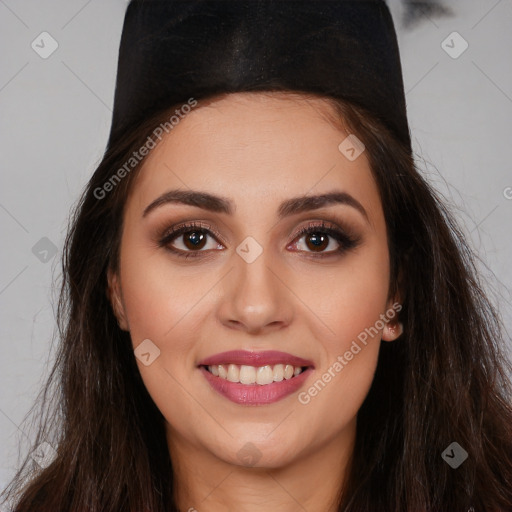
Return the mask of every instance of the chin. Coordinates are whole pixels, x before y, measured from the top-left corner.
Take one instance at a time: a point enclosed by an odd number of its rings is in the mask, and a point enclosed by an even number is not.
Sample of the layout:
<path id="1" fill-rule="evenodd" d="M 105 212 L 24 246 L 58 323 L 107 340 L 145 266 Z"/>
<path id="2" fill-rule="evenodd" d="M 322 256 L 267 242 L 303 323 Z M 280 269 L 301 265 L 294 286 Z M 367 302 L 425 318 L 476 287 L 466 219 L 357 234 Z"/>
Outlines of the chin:
<path id="1" fill-rule="evenodd" d="M 229 445 L 224 449 L 214 449 L 215 456 L 230 464 L 248 468 L 260 468 L 273 469 L 286 466 L 294 461 L 302 450 L 301 448 L 288 442 L 284 438 L 279 438 L 254 440 L 257 436 L 252 437 L 245 435 L 235 437 L 236 441 L 228 440 Z"/>

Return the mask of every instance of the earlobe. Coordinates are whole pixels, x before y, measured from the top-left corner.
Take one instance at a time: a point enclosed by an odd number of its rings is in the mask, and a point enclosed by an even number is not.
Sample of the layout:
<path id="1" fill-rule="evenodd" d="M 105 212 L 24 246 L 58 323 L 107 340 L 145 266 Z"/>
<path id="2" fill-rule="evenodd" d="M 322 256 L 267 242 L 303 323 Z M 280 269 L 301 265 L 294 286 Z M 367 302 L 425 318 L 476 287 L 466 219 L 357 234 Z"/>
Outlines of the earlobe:
<path id="1" fill-rule="evenodd" d="M 395 340 L 400 337 L 404 330 L 402 322 L 396 321 L 392 322 L 387 322 L 383 330 L 382 339 L 384 341 L 390 342 Z"/>
<path id="2" fill-rule="evenodd" d="M 385 341 L 390 342 L 394 341 L 402 335 L 404 331 L 403 323 L 399 321 L 399 313 L 402 309 L 401 295 L 399 293 L 395 298 L 392 305 L 388 304 L 389 308 L 386 313 L 388 317 L 383 330 L 382 335 L 382 340 Z"/>
<path id="3" fill-rule="evenodd" d="M 129 331 L 129 328 L 122 299 L 121 288 L 118 274 L 109 269 L 107 272 L 107 276 L 108 286 L 107 295 L 111 305 L 119 326 L 122 330 Z"/>

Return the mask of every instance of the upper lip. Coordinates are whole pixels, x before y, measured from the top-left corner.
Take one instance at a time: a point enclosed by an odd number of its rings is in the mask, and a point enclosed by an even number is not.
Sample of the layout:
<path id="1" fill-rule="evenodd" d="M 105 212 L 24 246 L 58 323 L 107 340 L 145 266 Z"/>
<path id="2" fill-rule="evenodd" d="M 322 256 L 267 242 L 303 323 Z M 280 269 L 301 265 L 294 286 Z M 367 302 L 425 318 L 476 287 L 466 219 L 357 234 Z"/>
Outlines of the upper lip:
<path id="1" fill-rule="evenodd" d="M 209 366 L 225 364 L 234 364 L 252 366 L 258 367 L 262 366 L 280 364 L 287 364 L 302 367 L 315 367 L 311 361 L 284 352 L 276 351 L 259 351 L 234 350 L 220 353 L 214 355 L 206 358 L 199 362 L 198 366 Z"/>

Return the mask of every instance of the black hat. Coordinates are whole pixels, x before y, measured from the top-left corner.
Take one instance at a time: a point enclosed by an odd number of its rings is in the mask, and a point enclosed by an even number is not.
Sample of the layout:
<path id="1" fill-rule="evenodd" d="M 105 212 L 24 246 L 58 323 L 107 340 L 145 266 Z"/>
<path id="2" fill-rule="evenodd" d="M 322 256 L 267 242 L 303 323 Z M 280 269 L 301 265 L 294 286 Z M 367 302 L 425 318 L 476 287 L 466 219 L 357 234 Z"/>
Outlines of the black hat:
<path id="1" fill-rule="evenodd" d="M 286 90 L 315 93 L 343 99 L 362 107 L 379 120 L 410 150 L 411 143 L 408 124 L 400 58 L 395 30 L 389 9 L 383 0 L 131 0 L 126 12 L 120 46 L 112 125 L 108 147 L 148 117 L 173 105 L 186 102 L 190 97 L 198 100 L 221 93 L 255 91 Z"/>

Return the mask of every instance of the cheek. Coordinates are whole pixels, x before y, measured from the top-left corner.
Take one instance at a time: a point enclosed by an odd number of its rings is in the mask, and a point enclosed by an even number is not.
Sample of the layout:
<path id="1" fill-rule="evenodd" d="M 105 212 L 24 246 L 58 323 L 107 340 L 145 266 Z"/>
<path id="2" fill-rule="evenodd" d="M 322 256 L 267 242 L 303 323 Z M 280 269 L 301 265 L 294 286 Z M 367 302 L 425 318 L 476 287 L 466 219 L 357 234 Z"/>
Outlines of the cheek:
<path id="1" fill-rule="evenodd" d="M 135 345 L 146 338 L 161 342 L 171 338 L 176 341 L 175 349 L 180 352 L 180 337 L 174 336 L 186 323 L 187 329 L 198 324 L 194 320 L 200 310 L 209 290 L 215 282 L 212 273 L 202 271 L 192 272 L 171 262 L 165 253 L 143 248 L 135 250 L 128 239 L 126 246 L 126 256 L 121 265 L 121 278 L 125 308 L 129 323 L 132 340 Z"/>
<path id="2" fill-rule="evenodd" d="M 323 344 L 329 353 L 333 354 L 350 347 L 351 341 L 357 338 L 360 333 L 375 325 L 381 314 L 385 312 L 388 300 L 389 282 L 389 261 L 386 246 L 375 246 L 370 250 L 362 250 L 351 255 L 329 271 L 317 271 L 316 274 L 304 272 L 297 285 L 307 293 L 308 301 L 312 305 L 317 318 L 322 320 L 327 329 L 323 327 L 322 334 Z M 379 322 L 379 332 L 383 329 Z"/>
<path id="3" fill-rule="evenodd" d="M 321 364 L 317 369 L 315 379 L 299 398 L 299 402 L 312 410 L 322 410 L 339 403 L 339 410 L 347 421 L 356 414 L 368 392 L 372 382 L 377 363 L 383 324 L 381 316 L 387 309 L 389 281 L 389 262 L 386 250 L 377 250 L 372 252 L 361 253 L 361 257 L 355 255 L 337 268 L 331 274 L 315 281 L 319 286 L 311 287 L 310 300 L 314 307 L 316 315 L 312 315 L 309 330 L 313 333 L 322 332 L 316 341 L 322 351 Z"/>
<path id="4" fill-rule="evenodd" d="M 169 423 L 173 425 L 181 425 L 186 432 L 187 419 L 197 414 L 197 405 L 191 397 L 190 392 L 191 371 L 195 371 L 194 358 L 194 343 L 200 338 L 201 324 L 199 317 L 208 306 L 208 290 L 216 283 L 211 274 L 203 272 L 199 275 L 192 275 L 169 262 L 165 255 L 150 252 L 144 248 L 135 250 L 136 245 L 131 245 L 128 239 L 125 250 L 125 257 L 121 262 L 121 281 L 123 285 L 123 299 L 128 320 L 133 347 L 135 348 L 144 340 L 149 339 L 158 349 L 158 355 L 147 367 L 138 358 L 137 363 L 145 386 L 157 406 Z M 197 378 L 194 372 L 193 378 Z"/>

